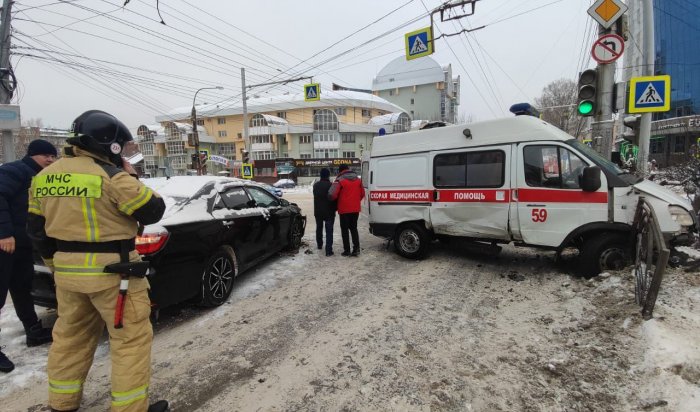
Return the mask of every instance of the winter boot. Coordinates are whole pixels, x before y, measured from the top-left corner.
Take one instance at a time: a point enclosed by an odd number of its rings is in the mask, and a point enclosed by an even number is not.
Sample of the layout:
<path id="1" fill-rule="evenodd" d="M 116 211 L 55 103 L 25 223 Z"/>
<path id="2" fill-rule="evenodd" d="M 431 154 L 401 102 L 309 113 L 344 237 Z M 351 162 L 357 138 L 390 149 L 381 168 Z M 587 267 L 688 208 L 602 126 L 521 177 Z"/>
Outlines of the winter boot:
<path id="1" fill-rule="evenodd" d="M 167 401 L 165 400 L 160 400 L 150 405 L 147 412 L 165 412 L 169 411 L 169 405 Z"/>
<path id="2" fill-rule="evenodd" d="M 52 330 L 48 328 L 43 328 L 40 320 L 37 323 L 29 327 L 25 328 L 26 336 L 26 343 L 28 347 L 38 346 L 47 343 L 52 342 Z"/>
<path id="3" fill-rule="evenodd" d="M 11 372 L 14 368 L 15 366 L 13 362 L 9 360 L 5 354 L 1 351 L 0 352 L 0 372 L 7 373 Z"/>

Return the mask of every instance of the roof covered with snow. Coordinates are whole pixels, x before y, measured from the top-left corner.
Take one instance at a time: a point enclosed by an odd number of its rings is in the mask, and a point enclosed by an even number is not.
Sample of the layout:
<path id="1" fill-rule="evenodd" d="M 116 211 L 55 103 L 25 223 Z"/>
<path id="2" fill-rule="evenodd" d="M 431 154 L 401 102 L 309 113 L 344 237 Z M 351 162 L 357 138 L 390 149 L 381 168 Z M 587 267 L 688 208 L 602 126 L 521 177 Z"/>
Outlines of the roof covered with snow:
<path id="1" fill-rule="evenodd" d="M 366 93 L 351 91 L 335 91 L 322 89 L 320 101 L 304 101 L 304 93 L 278 95 L 248 99 L 247 108 L 248 113 L 282 111 L 304 108 L 352 107 L 371 108 L 392 112 L 404 111 L 401 108 L 377 96 Z M 238 115 L 244 113 L 239 101 L 234 104 L 205 104 L 197 106 L 197 116 L 202 117 L 212 117 Z M 166 114 L 156 116 L 155 120 L 159 122 L 178 120 L 189 117 L 192 110 L 191 106 L 174 108 Z"/>

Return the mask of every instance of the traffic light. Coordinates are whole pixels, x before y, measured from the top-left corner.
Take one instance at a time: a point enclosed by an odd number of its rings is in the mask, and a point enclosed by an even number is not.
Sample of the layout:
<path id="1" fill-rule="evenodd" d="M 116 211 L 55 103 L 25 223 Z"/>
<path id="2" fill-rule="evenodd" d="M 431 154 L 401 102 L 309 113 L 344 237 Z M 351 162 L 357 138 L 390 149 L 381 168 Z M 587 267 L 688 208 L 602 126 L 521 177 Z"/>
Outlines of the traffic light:
<path id="1" fill-rule="evenodd" d="M 251 162 L 250 161 L 249 151 L 244 149 L 243 151 L 242 149 L 242 163 L 246 164 Z"/>
<path id="2" fill-rule="evenodd" d="M 641 115 L 634 115 L 632 116 L 628 116 L 623 119 L 624 125 L 632 131 L 627 130 L 622 134 L 623 139 L 637 146 L 639 145 L 640 126 L 641 120 Z"/>
<path id="3" fill-rule="evenodd" d="M 597 85 L 598 73 L 597 69 L 589 69 L 582 72 L 580 75 L 578 83 L 578 100 L 577 111 L 580 116 L 594 116 L 597 109 L 596 101 L 597 99 Z"/>
<path id="4" fill-rule="evenodd" d="M 191 168 L 195 170 L 197 170 L 198 163 L 197 154 L 195 153 L 191 155 Z"/>

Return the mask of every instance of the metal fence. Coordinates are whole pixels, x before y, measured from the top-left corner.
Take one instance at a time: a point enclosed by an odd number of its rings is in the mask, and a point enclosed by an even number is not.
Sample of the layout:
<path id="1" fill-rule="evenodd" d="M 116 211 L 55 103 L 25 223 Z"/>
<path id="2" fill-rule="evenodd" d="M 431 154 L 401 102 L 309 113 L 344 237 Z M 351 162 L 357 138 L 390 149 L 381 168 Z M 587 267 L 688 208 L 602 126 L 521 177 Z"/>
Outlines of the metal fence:
<path id="1" fill-rule="evenodd" d="M 645 320 L 651 319 L 663 276 L 669 259 L 670 252 L 664 241 L 657 218 L 652 207 L 644 197 L 640 197 L 636 210 L 633 225 L 636 242 L 634 273 L 636 282 L 635 289 L 636 302 L 642 307 L 642 315 Z"/>

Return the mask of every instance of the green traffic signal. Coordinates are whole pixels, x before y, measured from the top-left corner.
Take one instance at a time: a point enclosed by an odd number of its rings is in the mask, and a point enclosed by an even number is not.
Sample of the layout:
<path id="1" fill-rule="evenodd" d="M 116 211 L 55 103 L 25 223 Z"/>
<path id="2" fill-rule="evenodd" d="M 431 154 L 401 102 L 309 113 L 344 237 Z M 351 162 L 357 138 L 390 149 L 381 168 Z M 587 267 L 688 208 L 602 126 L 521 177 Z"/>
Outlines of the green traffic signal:
<path id="1" fill-rule="evenodd" d="M 581 101 L 583 102 L 579 102 L 578 109 L 578 113 L 581 115 L 585 115 L 583 116 L 589 115 L 593 112 L 594 106 L 592 102 L 590 101 Z"/>

